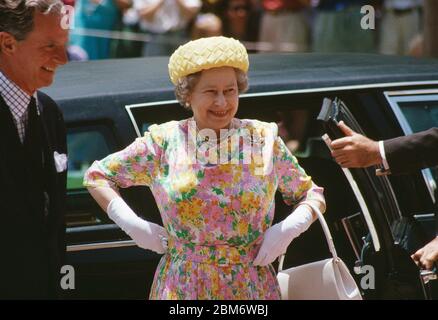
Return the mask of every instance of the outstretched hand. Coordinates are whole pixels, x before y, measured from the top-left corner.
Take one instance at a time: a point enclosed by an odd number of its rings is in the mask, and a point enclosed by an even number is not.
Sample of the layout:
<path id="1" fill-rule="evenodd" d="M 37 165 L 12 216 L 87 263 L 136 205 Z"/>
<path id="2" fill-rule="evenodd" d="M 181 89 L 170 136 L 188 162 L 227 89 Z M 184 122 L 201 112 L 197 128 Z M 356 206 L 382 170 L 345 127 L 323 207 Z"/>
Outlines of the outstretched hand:
<path id="1" fill-rule="evenodd" d="M 438 261 L 438 235 L 435 239 L 430 242 L 425 246 L 417 251 L 411 257 L 414 261 L 419 267 L 424 268 L 430 270 L 432 269 L 434 263 Z"/>
<path id="2" fill-rule="evenodd" d="M 331 146 L 332 150 L 331 154 L 339 165 L 345 168 L 363 168 L 375 165 L 381 164 L 382 160 L 380 155 L 378 142 L 372 140 L 354 131 L 350 128 L 342 121 L 338 125 L 339 127 L 346 136 L 342 138 L 332 141 Z"/>

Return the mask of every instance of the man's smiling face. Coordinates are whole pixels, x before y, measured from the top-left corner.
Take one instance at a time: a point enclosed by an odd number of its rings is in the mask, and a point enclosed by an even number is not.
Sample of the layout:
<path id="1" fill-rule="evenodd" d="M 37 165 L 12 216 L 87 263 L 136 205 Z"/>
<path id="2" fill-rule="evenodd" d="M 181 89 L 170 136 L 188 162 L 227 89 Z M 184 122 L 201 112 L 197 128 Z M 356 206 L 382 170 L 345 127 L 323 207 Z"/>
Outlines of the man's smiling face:
<path id="1" fill-rule="evenodd" d="M 61 15 L 51 14 L 45 15 L 36 11 L 34 19 L 34 28 L 23 41 L 18 41 L 16 49 L 12 56 L 14 67 L 12 79 L 15 83 L 28 93 L 31 94 L 40 88 L 48 86 L 52 83 L 57 67 L 67 62 L 66 47 L 68 40 L 68 30 L 61 28 Z"/>

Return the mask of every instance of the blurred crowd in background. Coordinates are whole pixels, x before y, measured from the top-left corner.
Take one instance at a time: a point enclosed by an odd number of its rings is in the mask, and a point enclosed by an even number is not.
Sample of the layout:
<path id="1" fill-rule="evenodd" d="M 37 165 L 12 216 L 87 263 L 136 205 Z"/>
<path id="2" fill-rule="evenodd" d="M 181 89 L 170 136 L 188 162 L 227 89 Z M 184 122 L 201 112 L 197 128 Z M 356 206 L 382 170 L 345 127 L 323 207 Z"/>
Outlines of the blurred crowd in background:
<path id="1" fill-rule="evenodd" d="M 66 4 L 74 6 L 74 26 L 71 30 L 69 54 L 71 60 L 84 60 L 165 55 L 169 55 L 181 44 L 191 39 L 209 36 L 225 35 L 241 40 L 250 52 L 360 52 L 420 56 L 424 55 L 424 40 L 423 31 L 425 13 L 423 0 L 65 0 Z M 375 11 L 375 29 L 363 29 L 360 24 L 365 14 L 360 11 L 363 5 L 372 5 Z"/>

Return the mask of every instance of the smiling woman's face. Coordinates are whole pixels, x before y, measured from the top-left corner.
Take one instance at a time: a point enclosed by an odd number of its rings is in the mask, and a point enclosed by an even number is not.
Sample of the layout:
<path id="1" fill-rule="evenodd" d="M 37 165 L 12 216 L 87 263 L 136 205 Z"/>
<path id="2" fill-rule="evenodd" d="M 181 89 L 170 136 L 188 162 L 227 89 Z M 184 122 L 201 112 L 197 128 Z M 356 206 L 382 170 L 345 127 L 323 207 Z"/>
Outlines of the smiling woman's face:
<path id="1" fill-rule="evenodd" d="M 195 120 L 199 129 L 209 128 L 214 130 L 218 133 L 220 129 L 227 128 L 238 110 L 238 88 L 236 74 L 235 70 L 231 67 L 220 67 L 206 70 L 203 70 L 197 83 L 187 98 L 193 112 Z"/>

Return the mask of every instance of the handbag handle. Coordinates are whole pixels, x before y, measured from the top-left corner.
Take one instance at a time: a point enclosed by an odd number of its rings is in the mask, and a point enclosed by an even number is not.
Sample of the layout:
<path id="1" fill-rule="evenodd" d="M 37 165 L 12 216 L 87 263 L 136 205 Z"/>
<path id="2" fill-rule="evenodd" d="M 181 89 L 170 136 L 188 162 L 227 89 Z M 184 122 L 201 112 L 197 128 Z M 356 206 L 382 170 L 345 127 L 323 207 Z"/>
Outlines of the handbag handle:
<path id="1" fill-rule="evenodd" d="M 332 235 L 325 219 L 319 208 L 313 203 L 307 201 L 303 201 L 298 205 L 302 205 L 305 204 L 311 207 L 313 211 L 317 214 L 317 217 L 322 227 L 325 237 L 327 241 L 328 247 L 335 262 L 339 261 L 339 260 L 335 247 Z M 279 258 L 279 262 L 278 271 L 279 272 L 283 270 L 283 266 L 285 255 L 286 254 L 282 254 Z"/>

